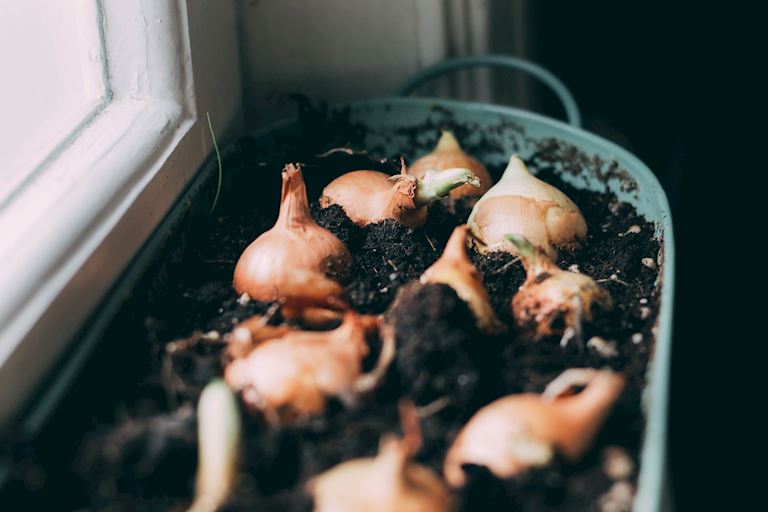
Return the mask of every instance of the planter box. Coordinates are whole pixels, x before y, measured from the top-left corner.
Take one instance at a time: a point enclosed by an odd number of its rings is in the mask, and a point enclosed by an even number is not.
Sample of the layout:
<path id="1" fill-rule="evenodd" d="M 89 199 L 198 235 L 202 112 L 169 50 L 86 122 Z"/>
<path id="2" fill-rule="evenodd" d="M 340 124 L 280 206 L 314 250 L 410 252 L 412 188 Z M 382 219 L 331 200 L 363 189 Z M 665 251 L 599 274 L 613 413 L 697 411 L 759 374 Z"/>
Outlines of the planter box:
<path id="1" fill-rule="evenodd" d="M 447 121 L 468 128 L 467 147 L 483 136 L 485 151 L 473 155 L 489 165 L 503 165 L 514 151 L 527 158 L 546 145 L 556 144 L 563 150 L 578 155 L 579 169 L 563 168 L 558 170 L 565 180 L 579 187 L 602 191 L 608 188 L 622 200 L 631 204 L 655 226 L 655 235 L 661 241 L 659 283 L 661 302 L 656 328 L 656 336 L 643 403 L 646 421 L 635 510 L 661 510 L 667 507 L 665 455 L 673 290 L 674 243 L 669 209 L 665 195 L 651 171 L 636 158 L 624 150 L 598 137 L 563 123 L 517 109 L 443 100 L 391 98 L 354 103 L 347 105 L 350 122 L 367 126 L 363 146 L 388 155 L 399 155 L 414 132 L 407 127 L 432 123 L 436 127 Z M 184 221 L 208 214 L 216 170 L 215 161 L 209 161 L 179 199 L 177 203 L 145 245 L 79 337 L 75 347 L 29 409 L 23 423 L 24 429 L 32 435 L 44 427 L 50 416 L 65 395 L 95 347 L 108 341 L 104 334 L 123 304 L 159 253 L 169 235 Z M 276 143 L 276 137 L 296 131 L 296 120 L 289 120 L 255 134 L 257 146 L 266 148 Z"/>

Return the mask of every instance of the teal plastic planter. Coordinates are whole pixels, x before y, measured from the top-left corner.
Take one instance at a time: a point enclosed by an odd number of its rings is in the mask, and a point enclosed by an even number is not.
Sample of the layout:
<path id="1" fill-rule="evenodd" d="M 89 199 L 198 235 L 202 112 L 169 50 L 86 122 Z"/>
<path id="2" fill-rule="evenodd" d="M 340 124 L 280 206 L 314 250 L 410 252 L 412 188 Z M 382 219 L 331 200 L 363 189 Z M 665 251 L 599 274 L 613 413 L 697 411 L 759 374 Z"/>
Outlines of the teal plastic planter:
<path id="1" fill-rule="evenodd" d="M 477 128 L 477 133 L 492 144 L 481 145 L 498 148 L 484 154 L 473 152 L 473 156 L 490 164 L 504 165 L 513 152 L 527 158 L 554 139 L 562 148 L 577 149 L 580 154 L 578 160 L 583 163 L 577 173 L 572 174 L 573 169 L 563 169 L 563 179 L 581 187 L 598 191 L 611 190 L 622 200 L 631 204 L 650 221 L 655 224 L 656 236 L 661 242 L 659 261 L 660 312 L 657 320 L 655 345 L 649 367 L 643 405 L 647 420 L 643 443 L 639 481 L 634 510 L 639 511 L 670 510 L 666 465 L 667 408 L 669 391 L 669 374 L 672 334 L 674 270 L 674 241 L 670 211 L 666 196 L 655 176 L 638 158 L 612 143 L 568 124 L 518 109 L 465 102 L 410 98 L 376 100 L 351 104 L 351 119 L 374 130 L 365 147 L 383 147 L 388 154 L 399 154 L 406 145 L 404 139 L 392 135 L 408 125 L 422 125 L 427 119 L 434 119 L 437 124 L 448 112 L 453 122 Z"/>
<path id="2" fill-rule="evenodd" d="M 434 99 L 396 97 L 357 102 L 341 106 L 349 110 L 350 121 L 368 127 L 364 147 L 380 149 L 388 155 L 401 154 L 408 145 L 404 128 L 421 126 L 431 121 L 436 127 L 446 121 L 468 127 L 473 134 L 461 142 L 471 148 L 482 138 L 484 150 L 472 154 L 487 164 L 500 166 L 506 163 L 513 152 L 527 159 L 543 147 L 555 145 L 569 154 L 568 165 L 559 170 L 564 180 L 580 187 L 600 191 L 611 190 L 622 200 L 631 204 L 650 221 L 654 223 L 656 236 L 661 242 L 659 265 L 660 312 L 657 320 L 655 344 L 642 404 L 647 420 L 643 443 L 638 489 L 634 506 L 636 512 L 670 510 L 666 465 L 666 436 L 671 342 L 674 271 L 674 242 L 670 211 L 666 196 L 654 175 L 640 160 L 618 146 L 579 128 L 580 115 L 571 95 L 558 79 L 536 65 L 505 56 L 484 56 L 445 62 L 414 77 L 400 92 L 406 94 L 423 82 L 443 72 L 475 65 L 514 67 L 531 73 L 549 85 L 563 101 L 570 124 L 518 109 L 491 105 Z M 31 407 L 21 427 L 29 433 L 34 433 L 42 426 L 79 371 L 126 297 L 158 253 L 168 235 L 198 201 L 194 200 L 216 171 L 215 161 L 208 161 L 133 261 L 102 305 L 70 354 Z M 282 133 L 295 131 L 297 120 L 287 120 L 254 134 L 263 143 Z M 435 133 L 423 133 L 424 138 L 433 137 Z"/>

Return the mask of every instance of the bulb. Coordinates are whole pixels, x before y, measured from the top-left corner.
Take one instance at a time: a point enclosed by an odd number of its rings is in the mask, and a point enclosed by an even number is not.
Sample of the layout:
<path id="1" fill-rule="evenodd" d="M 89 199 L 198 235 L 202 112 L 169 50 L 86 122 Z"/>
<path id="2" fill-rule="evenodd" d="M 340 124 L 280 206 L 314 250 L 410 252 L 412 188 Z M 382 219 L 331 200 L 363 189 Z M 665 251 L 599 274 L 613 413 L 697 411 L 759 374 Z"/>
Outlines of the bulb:
<path id="1" fill-rule="evenodd" d="M 532 329 L 537 337 L 570 332 L 581 338 L 582 320 L 592 321 L 593 304 L 597 304 L 606 309 L 611 309 L 613 301 L 609 293 L 598 285 L 592 278 L 581 273 L 562 270 L 539 248 L 534 246 L 523 237 L 516 235 L 507 235 L 507 239 L 514 245 L 523 262 L 527 274 L 526 279 L 512 299 L 511 306 L 512 312 L 518 326 L 523 329 Z"/>
<path id="2" fill-rule="evenodd" d="M 587 235 L 587 227 L 586 222 L 577 206 L 561 191 L 532 175 L 518 155 L 513 155 L 502 177 L 475 205 L 467 221 L 473 234 L 484 243 L 478 245 L 478 250 L 485 252 L 500 250 L 515 253 L 515 249 L 505 238 L 506 233 L 518 233 L 543 250 L 552 258 L 557 258 L 557 248 L 578 249 Z"/>
<path id="3" fill-rule="evenodd" d="M 361 226 L 389 219 L 395 220 L 408 227 L 419 227 L 426 221 L 428 205 L 446 195 L 455 188 L 465 184 L 479 188 L 480 182 L 469 169 L 453 168 L 438 172 L 430 171 L 420 178 L 408 175 L 403 161 L 401 174 L 392 176 L 377 171 L 361 170 L 349 172 L 337 178 L 324 188 L 319 204 L 324 208 L 334 204 L 340 205 L 351 220 Z"/>
<path id="4" fill-rule="evenodd" d="M 300 166 L 288 164 L 282 174 L 282 197 L 278 219 L 273 227 L 261 235 L 244 250 L 236 266 L 234 276 L 234 287 L 239 294 L 247 293 L 251 298 L 262 301 L 277 301 L 297 305 L 316 305 L 335 308 L 344 307 L 342 286 L 336 281 L 336 276 L 343 275 L 351 264 L 352 258 L 346 247 L 335 235 L 316 224 L 311 216 L 304 182 Z"/>
<path id="5" fill-rule="evenodd" d="M 394 355 L 394 338 L 382 333 L 382 348 L 377 365 L 371 372 L 363 374 L 362 361 L 369 351 L 366 341 L 366 335 L 379 329 L 379 318 L 350 312 L 345 313 L 344 320 L 338 328 L 328 331 L 291 331 L 275 339 L 264 341 L 243 357 L 230 362 L 225 369 L 225 380 L 235 390 L 242 391 L 245 402 L 253 408 L 261 411 L 271 420 L 283 417 L 287 419 L 319 413 L 325 409 L 328 397 L 336 397 L 344 401 L 352 401 L 358 393 L 370 390 L 380 380 Z"/>
<path id="6" fill-rule="evenodd" d="M 454 289 L 459 297 L 467 303 L 477 322 L 478 328 L 486 334 L 498 334 L 505 331 L 506 327 L 497 317 L 490 303 L 489 296 L 483 285 L 481 275 L 466 255 L 466 239 L 468 228 L 465 224 L 455 228 L 440 258 L 424 272 L 420 279 L 421 284 L 445 284 Z"/>
<path id="7" fill-rule="evenodd" d="M 410 167 L 408 171 L 412 176 L 423 177 L 430 171 L 441 171 L 452 168 L 467 168 L 479 179 L 479 186 L 475 187 L 469 184 L 460 186 L 450 191 L 449 195 L 451 202 L 464 198 L 469 198 L 475 201 L 489 190 L 493 182 L 489 172 L 480 162 L 463 151 L 456 138 L 450 131 L 444 130 L 437 144 L 432 152 L 416 160 Z"/>
<path id="8" fill-rule="evenodd" d="M 383 438 L 377 457 L 356 459 L 342 463 L 315 477 L 308 483 L 307 489 L 314 499 L 314 512 L 450 512 L 453 508 L 450 495 L 440 478 L 427 468 L 411 461 L 412 455 L 418 450 L 421 440 L 415 409 L 410 405 L 411 412 L 405 414 L 401 405 L 401 418 L 406 414 L 413 418 L 403 422 L 404 438 L 400 439 L 390 436 Z"/>
<path id="9" fill-rule="evenodd" d="M 507 396 L 497 400 L 479 410 L 463 428 L 448 451 L 444 464 L 444 475 L 451 486 L 460 487 L 466 485 L 466 476 L 461 465 L 471 464 L 485 466 L 498 478 L 506 479 L 536 467 L 547 466 L 557 451 L 572 462 L 578 460 L 590 446 L 611 408 L 623 389 L 625 381 L 623 376 L 607 370 L 572 369 L 565 372 L 551 383 L 553 390 L 540 395 L 527 393 Z M 576 384 L 587 386 L 577 395 L 562 396 L 565 390 Z"/>

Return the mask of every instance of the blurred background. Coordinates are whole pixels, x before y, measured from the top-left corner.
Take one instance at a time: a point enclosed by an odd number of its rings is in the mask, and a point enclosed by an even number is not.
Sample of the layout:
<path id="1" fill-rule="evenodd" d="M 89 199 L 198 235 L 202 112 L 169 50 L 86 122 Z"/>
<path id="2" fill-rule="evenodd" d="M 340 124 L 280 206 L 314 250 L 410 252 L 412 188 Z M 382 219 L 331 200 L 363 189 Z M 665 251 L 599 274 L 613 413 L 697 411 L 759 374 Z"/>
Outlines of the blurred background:
<path id="1" fill-rule="evenodd" d="M 680 193 L 681 129 L 682 112 L 680 80 L 683 76 L 679 27 L 674 21 L 674 8 L 641 3 L 600 1 L 584 2 L 517 0 L 411 0 L 355 2 L 340 0 L 307 0 L 300 2 L 238 1 L 236 5 L 246 128 L 255 128 L 284 115 L 292 106 L 281 99 L 286 91 L 304 94 L 312 99 L 330 102 L 389 95 L 414 72 L 446 58 L 483 53 L 499 53 L 525 57 L 550 69 L 572 90 L 583 112 L 585 128 L 620 144 L 641 157 L 657 174 L 673 200 Z M 419 94 L 513 105 L 562 119 L 563 112 L 554 95 L 536 81 L 517 71 L 477 69 L 452 73 L 423 87 Z"/>

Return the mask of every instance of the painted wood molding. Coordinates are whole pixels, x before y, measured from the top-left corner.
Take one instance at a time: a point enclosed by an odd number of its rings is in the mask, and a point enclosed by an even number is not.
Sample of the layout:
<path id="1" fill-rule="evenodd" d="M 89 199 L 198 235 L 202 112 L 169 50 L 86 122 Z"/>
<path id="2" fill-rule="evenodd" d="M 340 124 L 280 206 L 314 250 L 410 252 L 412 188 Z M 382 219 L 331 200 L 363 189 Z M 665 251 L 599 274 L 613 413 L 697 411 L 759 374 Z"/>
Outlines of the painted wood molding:
<path id="1" fill-rule="evenodd" d="M 5 241 L 0 278 L 4 288 L 0 309 L 0 430 L 11 422 L 33 397 L 40 383 L 67 348 L 76 333 L 212 150 L 204 113 L 211 112 L 221 141 L 242 131 L 240 74 L 233 1 L 189 0 L 140 1 L 102 0 L 99 4 L 103 26 L 103 52 L 109 96 L 104 108 L 74 137 L 36 178 L 14 194 L 13 200 L 0 212 L 0 230 Z"/>

